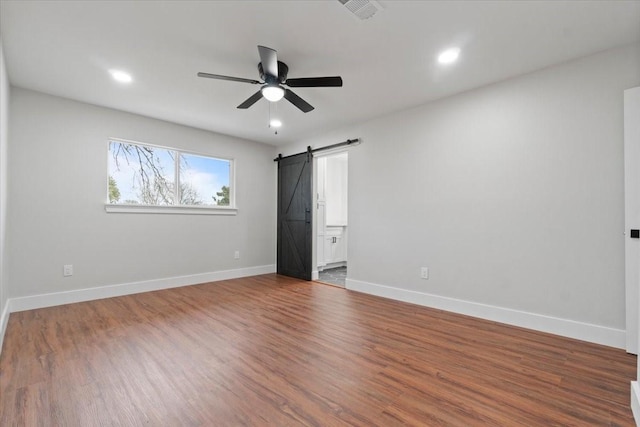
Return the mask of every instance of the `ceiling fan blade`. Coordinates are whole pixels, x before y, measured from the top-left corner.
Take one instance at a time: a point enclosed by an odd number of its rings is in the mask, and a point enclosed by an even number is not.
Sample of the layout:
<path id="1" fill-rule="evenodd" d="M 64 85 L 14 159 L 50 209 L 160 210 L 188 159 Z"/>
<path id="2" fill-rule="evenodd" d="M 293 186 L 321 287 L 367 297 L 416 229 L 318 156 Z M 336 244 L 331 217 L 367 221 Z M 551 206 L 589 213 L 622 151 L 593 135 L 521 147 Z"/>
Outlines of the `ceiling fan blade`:
<path id="1" fill-rule="evenodd" d="M 254 104 L 259 100 L 262 98 L 262 94 L 260 90 L 254 94 L 242 103 L 236 108 L 241 109 L 246 109 L 253 105 Z"/>
<path id="2" fill-rule="evenodd" d="M 246 83 L 257 84 L 261 84 L 261 82 L 256 80 L 235 77 L 220 75 L 201 72 L 200 72 L 196 74 L 199 77 L 203 77 L 207 78 L 223 80 L 241 82 Z"/>
<path id="3" fill-rule="evenodd" d="M 266 47 L 262 46 L 258 46 L 261 62 L 264 72 L 269 75 L 278 78 L 278 65 L 277 54 L 276 50 Z"/>
<path id="4" fill-rule="evenodd" d="M 315 108 L 301 98 L 292 91 L 288 89 L 285 89 L 284 97 L 298 108 L 305 113 L 312 111 Z"/>
<path id="5" fill-rule="evenodd" d="M 342 78 L 338 76 L 334 76 L 332 77 L 321 77 L 299 78 L 292 78 L 286 80 L 285 84 L 291 87 L 342 87 L 343 83 Z"/>

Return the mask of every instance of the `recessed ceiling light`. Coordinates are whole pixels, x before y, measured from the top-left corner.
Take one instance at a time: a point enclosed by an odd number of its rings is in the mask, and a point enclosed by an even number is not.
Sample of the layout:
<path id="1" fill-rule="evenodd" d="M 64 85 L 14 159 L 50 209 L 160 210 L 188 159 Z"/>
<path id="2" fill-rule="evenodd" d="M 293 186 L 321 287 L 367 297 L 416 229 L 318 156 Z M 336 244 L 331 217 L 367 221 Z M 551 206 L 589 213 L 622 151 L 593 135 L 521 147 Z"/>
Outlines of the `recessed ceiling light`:
<path id="1" fill-rule="evenodd" d="M 438 57 L 438 62 L 442 64 L 449 64 L 455 62 L 458 58 L 459 57 L 460 49 L 458 48 L 453 48 L 443 51 Z"/>
<path id="2" fill-rule="evenodd" d="M 282 126 L 282 122 L 280 120 L 276 119 L 272 119 L 270 122 L 270 126 L 276 128 L 278 128 Z"/>
<path id="3" fill-rule="evenodd" d="M 114 79 L 119 82 L 124 83 L 128 83 L 132 82 L 132 76 L 124 71 L 111 69 L 113 70 L 109 70 L 109 71 Z"/>

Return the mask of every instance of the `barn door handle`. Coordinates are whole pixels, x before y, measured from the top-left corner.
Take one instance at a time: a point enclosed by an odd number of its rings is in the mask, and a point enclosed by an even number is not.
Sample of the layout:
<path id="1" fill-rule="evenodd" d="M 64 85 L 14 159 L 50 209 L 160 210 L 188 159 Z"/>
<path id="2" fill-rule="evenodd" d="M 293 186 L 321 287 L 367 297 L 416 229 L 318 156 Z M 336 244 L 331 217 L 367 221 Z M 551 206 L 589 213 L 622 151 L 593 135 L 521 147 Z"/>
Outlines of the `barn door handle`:
<path id="1" fill-rule="evenodd" d="M 311 221 L 311 211 L 310 209 L 306 209 L 305 212 L 305 221 L 306 223 L 310 223 Z"/>
<path id="2" fill-rule="evenodd" d="M 640 230 L 636 229 L 631 229 L 630 232 L 630 238 L 634 238 L 636 239 L 640 238 Z"/>

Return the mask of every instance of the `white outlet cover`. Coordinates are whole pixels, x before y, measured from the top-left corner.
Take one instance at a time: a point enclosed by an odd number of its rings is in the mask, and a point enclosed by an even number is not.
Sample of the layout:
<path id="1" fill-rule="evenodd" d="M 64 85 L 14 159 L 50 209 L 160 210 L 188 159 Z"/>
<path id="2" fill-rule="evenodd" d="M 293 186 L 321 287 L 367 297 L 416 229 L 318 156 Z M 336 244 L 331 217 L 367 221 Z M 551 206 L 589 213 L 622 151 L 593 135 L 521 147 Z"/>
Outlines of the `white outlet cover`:
<path id="1" fill-rule="evenodd" d="M 64 265 L 63 268 L 63 276 L 67 277 L 73 275 L 73 265 Z"/>

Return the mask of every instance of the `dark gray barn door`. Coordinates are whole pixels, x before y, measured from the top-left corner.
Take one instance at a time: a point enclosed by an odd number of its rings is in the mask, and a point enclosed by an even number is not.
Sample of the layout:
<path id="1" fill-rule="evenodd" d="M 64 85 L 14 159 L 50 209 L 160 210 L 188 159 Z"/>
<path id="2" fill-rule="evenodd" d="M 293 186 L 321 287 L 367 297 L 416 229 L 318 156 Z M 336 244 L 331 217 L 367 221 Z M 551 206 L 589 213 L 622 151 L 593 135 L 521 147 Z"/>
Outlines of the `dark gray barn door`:
<path id="1" fill-rule="evenodd" d="M 298 155 L 282 158 L 278 162 L 278 201 L 277 256 L 277 273 L 306 280 L 311 280 L 312 264 L 312 226 L 311 222 L 312 192 L 312 153 L 304 153 Z"/>

